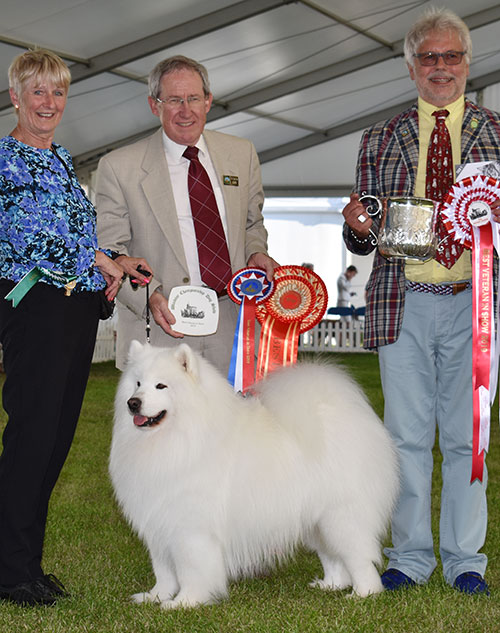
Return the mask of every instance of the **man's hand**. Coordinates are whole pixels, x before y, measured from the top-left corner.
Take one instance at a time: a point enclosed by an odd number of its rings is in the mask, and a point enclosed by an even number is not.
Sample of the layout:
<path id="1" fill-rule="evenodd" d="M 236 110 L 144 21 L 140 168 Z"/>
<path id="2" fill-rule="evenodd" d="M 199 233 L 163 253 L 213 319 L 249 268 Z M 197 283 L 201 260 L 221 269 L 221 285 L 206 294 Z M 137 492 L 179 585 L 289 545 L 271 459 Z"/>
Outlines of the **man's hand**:
<path id="1" fill-rule="evenodd" d="M 272 258 L 264 253 L 257 252 L 252 254 L 249 258 L 247 264 L 248 267 L 257 268 L 263 269 L 266 273 L 267 280 L 271 281 L 273 277 L 274 269 L 280 265 Z"/>
<path id="2" fill-rule="evenodd" d="M 168 307 L 168 301 L 159 291 L 155 291 L 150 295 L 149 304 L 151 312 L 155 321 L 166 333 L 175 338 L 183 338 L 183 334 L 175 331 L 172 327 L 176 320 L 174 316 Z"/>
<path id="3" fill-rule="evenodd" d="M 368 237 L 370 229 L 373 223 L 369 215 L 367 214 L 363 205 L 359 200 L 359 196 L 356 192 L 350 195 L 350 201 L 344 208 L 342 212 L 346 223 L 354 232 L 359 237 L 363 239 Z"/>
<path id="4" fill-rule="evenodd" d="M 492 213 L 492 218 L 495 222 L 500 223 L 500 199 L 498 199 L 494 202 L 490 205 L 490 206 Z"/>

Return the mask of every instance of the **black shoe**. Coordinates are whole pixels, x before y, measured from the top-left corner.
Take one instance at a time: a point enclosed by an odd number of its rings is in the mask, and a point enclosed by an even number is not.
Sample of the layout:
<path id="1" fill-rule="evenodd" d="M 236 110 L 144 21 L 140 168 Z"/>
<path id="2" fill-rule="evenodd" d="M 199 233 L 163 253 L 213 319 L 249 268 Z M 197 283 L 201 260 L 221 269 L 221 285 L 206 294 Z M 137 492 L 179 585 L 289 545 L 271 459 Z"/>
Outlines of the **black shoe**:
<path id="1" fill-rule="evenodd" d="M 48 587 L 57 598 L 62 597 L 69 597 L 69 594 L 60 580 L 53 574 L 47 574 L 41 579 L 44 584 Z"/>
<path id="2" fill-rule="evenodd" d="M 49 606 L 54 604 L 58 598 L 63 597 L 68 595 L 63 586 L 57 578 L 50 574 L 38 578 L 34 580 L 24 582 L 12 587 L 0 587 L 0 598 L 24 606 L 48 605 Z"/>

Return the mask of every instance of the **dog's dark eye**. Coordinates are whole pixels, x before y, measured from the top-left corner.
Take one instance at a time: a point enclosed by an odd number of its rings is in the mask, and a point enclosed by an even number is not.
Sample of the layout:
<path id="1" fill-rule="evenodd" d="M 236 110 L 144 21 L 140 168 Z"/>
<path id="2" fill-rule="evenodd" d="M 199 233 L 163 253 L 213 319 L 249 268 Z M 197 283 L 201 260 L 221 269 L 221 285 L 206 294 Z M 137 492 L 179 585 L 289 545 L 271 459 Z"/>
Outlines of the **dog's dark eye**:
<path id="1" fill-rule="evenodd" d="M 163 383 L 159 383 L 156 385 L 156 389 L 163 389 L 167 388 L 167 385 L 161 384 Z"/>
<path id="2" fill-rule="evenodd" d="M 141 385 L 140 381 L 137 381 L 137 387 L 140 387 Z"/>

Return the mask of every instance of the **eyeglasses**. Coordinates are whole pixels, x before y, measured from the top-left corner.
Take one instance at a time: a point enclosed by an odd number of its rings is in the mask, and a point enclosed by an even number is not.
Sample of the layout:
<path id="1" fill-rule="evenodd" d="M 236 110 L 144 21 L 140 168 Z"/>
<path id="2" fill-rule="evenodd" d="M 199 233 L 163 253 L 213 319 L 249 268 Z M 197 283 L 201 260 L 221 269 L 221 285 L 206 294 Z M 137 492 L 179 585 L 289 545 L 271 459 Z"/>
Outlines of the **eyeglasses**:
<path id="1" fill-rule="evenodd" d="M 460 64 L 466 52 L 460 51 L 447 51 L 443 53 L 431 52 L 426 52 L 412 55 L 413 57 L 418 58 L 420 65 L 425 66 L 434 66 L 438 63 L 438 58 L 442 57 L 446 65 L 456 65 Z"/>
<path id="2" fill-rule="evenodd" d="M 162 103 L 173 109 L 177 109 L 181 107 L 186 103 L 191 107 L 195 107 L 201 104 L 208 97 L 202 97 L 198 95 L 191 95 L 186 99 L 178 97 L 169 97 L 165 99 L 156 98 L 155 100 L 159 103 Z"/>

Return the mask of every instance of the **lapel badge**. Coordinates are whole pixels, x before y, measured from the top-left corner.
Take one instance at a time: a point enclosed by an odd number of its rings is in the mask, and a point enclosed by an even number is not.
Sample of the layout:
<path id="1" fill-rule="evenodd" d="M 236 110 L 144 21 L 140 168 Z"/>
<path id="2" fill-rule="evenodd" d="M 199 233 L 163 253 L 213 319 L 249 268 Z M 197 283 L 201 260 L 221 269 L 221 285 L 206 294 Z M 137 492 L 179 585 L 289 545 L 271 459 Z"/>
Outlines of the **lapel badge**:
<path id="1" fill-rule="evenodd" d="M 404 138 L 405 137 L 409 134 L 409 130 L 407 129 L 403 129 L 401 132 L 401 136 Z"/>
<path id="2" fill-rule="evenodd" d="M 227 186 L 239 186 L 239 179 L 237 176 L 223 175 L 222 180 L 223 180 L 223 184 Z"/>
<path id="3" fill-rule="evenodd" d="M 470 125 L 472 129 L 476 129 L 478 127 L 479 123 L 478 119 L 474 118 L 471 121 Z"/>

